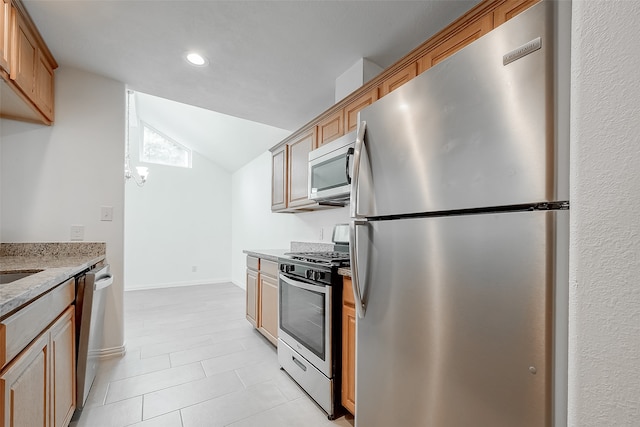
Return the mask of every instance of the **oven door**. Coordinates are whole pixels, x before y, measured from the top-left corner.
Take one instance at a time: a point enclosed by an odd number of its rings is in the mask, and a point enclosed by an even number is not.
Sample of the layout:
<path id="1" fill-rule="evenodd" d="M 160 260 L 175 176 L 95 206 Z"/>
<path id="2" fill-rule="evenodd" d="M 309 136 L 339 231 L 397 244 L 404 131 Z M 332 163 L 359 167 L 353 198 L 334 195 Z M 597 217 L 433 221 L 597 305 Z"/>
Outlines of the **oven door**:
<path id="1" fill-rule="evenodd" d="M 329 378 L 333 378 L 331 354 L 332 354 L 331 308 L 332 287 L 311 282 L 305 282 L 286 276 L 281 273 L 279 291 L 279 338 L 325 374 Z"/>

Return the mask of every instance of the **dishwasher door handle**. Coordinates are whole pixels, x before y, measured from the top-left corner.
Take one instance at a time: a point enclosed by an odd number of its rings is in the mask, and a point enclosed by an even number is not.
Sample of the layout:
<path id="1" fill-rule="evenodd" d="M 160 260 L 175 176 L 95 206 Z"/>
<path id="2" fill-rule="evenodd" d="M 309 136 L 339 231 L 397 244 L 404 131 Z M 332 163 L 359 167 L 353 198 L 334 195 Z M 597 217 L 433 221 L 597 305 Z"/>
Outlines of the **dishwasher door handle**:
<path id="1" fill-rule="evenodd" d="M 112 284 L 113 284 L 113 276 L 109 275 L 101 278 L 94 283 L 94 291 L 100 290 L 106 288 Z"/>

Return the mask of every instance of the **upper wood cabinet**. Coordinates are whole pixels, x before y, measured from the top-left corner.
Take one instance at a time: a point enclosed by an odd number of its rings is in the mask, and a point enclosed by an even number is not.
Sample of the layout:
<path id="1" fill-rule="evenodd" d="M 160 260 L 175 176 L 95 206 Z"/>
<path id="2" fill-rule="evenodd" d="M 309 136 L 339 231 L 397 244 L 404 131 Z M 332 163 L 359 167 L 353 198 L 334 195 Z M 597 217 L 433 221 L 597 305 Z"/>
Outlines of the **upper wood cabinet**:
<path id="1" fill-rule="evenodd" d="M 339 110 L 320 122 L 317 126 L 317 147 L 321 146 L 325 143 L 329 142 L 345 134 L 344 127 L 344 118 L 343 111 Z"/>
<path id="2" fill-rule="evenodd" d="M 383 81 L 380 87 L 380 97 L 382 97 L 414 78 L 417 74 L 417 63 L 410 63 L 393 75 L 389 77 Z"/>
<path id="3" fill-rule="evenodd" d="M 494 19 L 493 14 L 488 14 L 464 27 L 426 53 L 423 57 L 418 60 L 418 74 L 419 74 L 430 68 L 458 51 L 472 42 L 476 40 L 493 29 L 493 23 Z"/>
<path id="4" fill-rule="evenodd" d="M 31 99 L 35 99 L 35 72 L 38 55 L 38 48 L 33 34 L 30 28 L 21 14 L 15 12 L 14 17 L 13 47 L 12 52 L 13 57 L 10 77 L 22 92 Z"/>
<path id="5" fill-rule="evenodd" d="M 308 152 L 357 128 L 357 116 L 359 111 L 401 86 L 495 28 L 538 2 L 540 0 L 483 0 L 465 14 L 416 48 L 387 69 L 307 124 L 293 135 L 271 149 L 273 156 L 273 164 L 272 211 L 285 212 L 305 211 L 323 208 L 307 199 Z M 283 164 L 287 166 L 283 174 Z M 314 131 L 316 136 L 310 136 Z M 285 201 L 283 195 L 287 196 Z"/>
<path id="6" fill-rule="evenodd" d="M 0 28 L 2 35 L 0 42 L 0 76 L 4 82 L 0 89 L 3 102 L 0 108 L 0 116 L 13 119 L 52 124 L 54 119 L 54 74 L 57 64 L 26 11 L 19 0 L 0 0 L 2 8 L 0 15 Z"/>
<path id="7" fill-rule="evenodd" d="M 287 207 L 287 145 L 282 145 L 272 152 L 272 200 L 271 207 L 273 211 L 278 211 Z"/>
<path id="8" fill-rule="evenodd" d="M 351 102 L 343 109 L 344 113 L 345 133 L 349 132 L 356 129 L 358 124 L 358 112 L 368 106 L 372 104 L 378 99 L 378 89 L 375 88 L 363 94 Z"/>
<path id="9" fill-rule="evenodd" d="M 39 49 L 35 65 L 34 88 L 34 98 L 36 105 L 45 116 L 53 121 L 54 95 L 54 71 L 50 63 Z"/>
<path id="10" fill-rule="evenodd" d="M 0 68 L 6 72 L 10 72 L 10 58 L 11 36 L 11 26 L 12 8 L 10 0 L 0 0 Z"/>
<path id="11" fill-rule="evenodd" d="M 281 144 L 271 149 L 272 157 L 272 203 L 271 208 L 273 212 L 286 212 L 307 211 L 317 203 L 308 199 L 308 153 L 315 148 L 317 139 L 316 126 L 299 131 L 291 136 Z"/>
<path id="12" fill-rule="evenodd" d="M 538 2 L 540 0 L 512 0 L 510 1 L 506 1 L 497 6 L 493 13 L 494 21 L 494 28 L 504 23 Z"/>
<path id="13" fill-rule="evenodd" d="M 315 131 L 315 127 L 302 134 L 294 140 L 287 144 L 288 153 L 288 187 L 287 208 L 301 207 L 316 203 L 308 199 L 308 158 L 309 152 L 315 148 L 315 142 L 316 138 Z"/>

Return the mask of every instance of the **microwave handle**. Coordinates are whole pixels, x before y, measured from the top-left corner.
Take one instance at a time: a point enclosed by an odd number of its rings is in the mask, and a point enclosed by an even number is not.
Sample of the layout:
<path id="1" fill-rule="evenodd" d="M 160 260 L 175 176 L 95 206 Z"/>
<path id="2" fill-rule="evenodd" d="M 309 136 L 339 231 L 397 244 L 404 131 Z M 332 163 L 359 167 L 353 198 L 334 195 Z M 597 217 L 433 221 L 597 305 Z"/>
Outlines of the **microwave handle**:
<path id="1" fill-rule="evenodd" d="M 347 184 L 351 185 L 351 180 L 349 164 L 350 166 L 350 158 L 354 153 L 354 149 L 355 148 L 351 147 L 347 150 L 346 157 L 346 162 L 345 167 L 347 182 Z"/>

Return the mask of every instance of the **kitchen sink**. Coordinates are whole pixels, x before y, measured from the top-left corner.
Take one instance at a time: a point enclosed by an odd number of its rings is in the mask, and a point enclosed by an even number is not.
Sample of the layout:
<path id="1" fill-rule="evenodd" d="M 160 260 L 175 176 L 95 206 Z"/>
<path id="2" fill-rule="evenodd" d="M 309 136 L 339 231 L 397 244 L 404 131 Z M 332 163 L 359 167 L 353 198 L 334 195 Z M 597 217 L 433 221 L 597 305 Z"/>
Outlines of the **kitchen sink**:
<path id="1" fill-rule="evenodd" d="M 0 273 L 0 284 L 5 284 L 10 283 L 15 281 L 29 276 L 36 273 L 43 271 L 44 270 L 30 270 L 28 271 L 14 272 Z"/>

